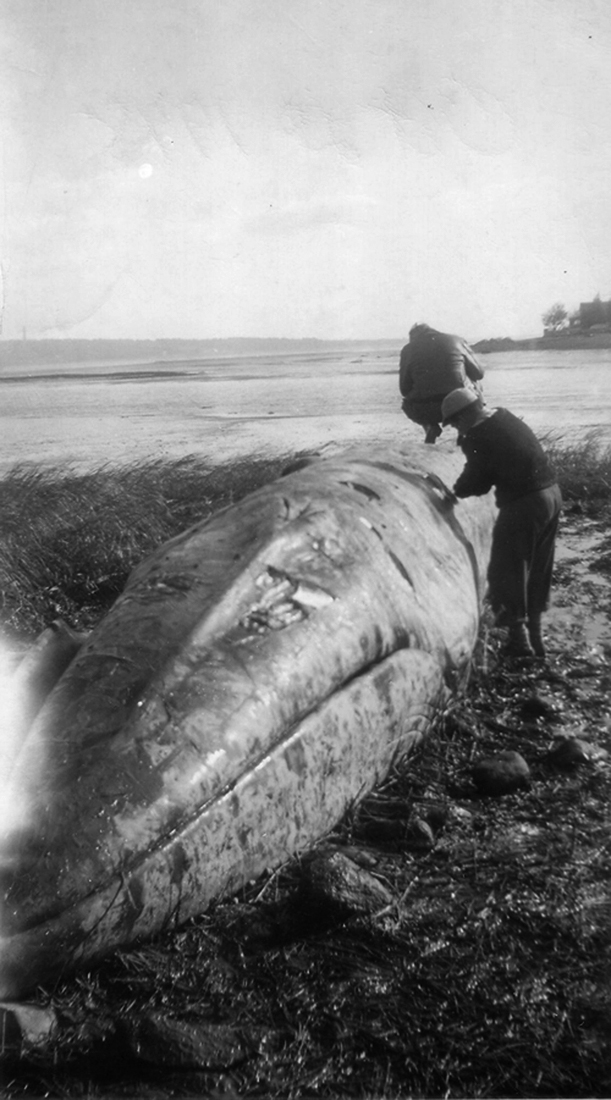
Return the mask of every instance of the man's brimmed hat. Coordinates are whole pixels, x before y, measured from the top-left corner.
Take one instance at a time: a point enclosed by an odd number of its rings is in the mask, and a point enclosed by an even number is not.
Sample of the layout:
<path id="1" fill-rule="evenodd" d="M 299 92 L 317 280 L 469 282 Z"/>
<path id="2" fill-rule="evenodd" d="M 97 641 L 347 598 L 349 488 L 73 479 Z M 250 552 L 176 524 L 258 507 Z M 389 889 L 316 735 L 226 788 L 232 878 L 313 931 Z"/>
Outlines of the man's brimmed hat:
<path id="1" fill-rule="evenodd" d="M 449 393 L 444 399 L 441 406 L 442 422 L 444 426 L 451 422 L 454 417 L 465 408 L 479 400 L 478 396 L 473 390 L 465 388 L 457 388 Z"/>

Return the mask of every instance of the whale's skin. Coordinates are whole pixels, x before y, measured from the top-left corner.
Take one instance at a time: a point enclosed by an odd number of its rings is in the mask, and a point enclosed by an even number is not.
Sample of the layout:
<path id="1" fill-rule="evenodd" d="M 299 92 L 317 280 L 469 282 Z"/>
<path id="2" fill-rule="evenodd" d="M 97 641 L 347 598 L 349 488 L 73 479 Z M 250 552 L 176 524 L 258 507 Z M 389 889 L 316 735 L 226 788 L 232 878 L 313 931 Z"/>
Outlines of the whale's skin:
<path id="1" fill-rule="evenodd" d="M 15 998 L 73 968 L 182 922 L 319 839 L 422 738 L 468 665 L 477 633 L 495 511 L 490 495 L 452 505 L 446 494 L 461 466 L 457 453 L 415 444 L 406 451 L 352 451 L 318 460 L 275 481 L 163 545 L 133 571 L 121 596 L 79 650 L 26 733 L 11 774 L 11 789 L 25 808 L 25 821 L 1 839 L 0 856 L 3 896 L 0 933 L 0 998 Z"/>

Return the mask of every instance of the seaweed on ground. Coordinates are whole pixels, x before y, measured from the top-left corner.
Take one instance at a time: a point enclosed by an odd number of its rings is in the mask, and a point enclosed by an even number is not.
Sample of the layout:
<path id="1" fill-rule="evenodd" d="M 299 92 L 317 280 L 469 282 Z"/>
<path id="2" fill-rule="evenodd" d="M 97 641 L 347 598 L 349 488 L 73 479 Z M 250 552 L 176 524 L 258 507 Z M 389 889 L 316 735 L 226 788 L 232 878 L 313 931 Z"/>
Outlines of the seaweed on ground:
<path id="1" fill-rule="evenodd" d="M 98 968 L 66 981 L 46 995 L 62 1023 L 55 1044 L 6 1069 L 5 1096 L 27 1096 L 44 1082 L 48 1095 L 100 1097 L 108 1095 L 334 1097 L 589 1097 L 610 1095 L 611 1007 L 608 870 L 611 841 L 611 766 L 604 750 L 611 748 L 607 700 L 609 682 L 605 662 L 589 653 L 556 652 L 546 665 L 507 664 L 501 657 L 499 632 L 484 622 L 468 683 L 441 717 L 433 738 L 348 815 L 317 850 L 339 850 L 367 869 L 390 893 L 391 901 L 375 911 L 349 913 L 310 903 L 303 888 L 305 859 L 296 859 L 190 922 L 182 931 L 117 955 Z M 473 760 L 502 749 L 518 750 L 529 763 L 531 778 L 527 787 L 501 798 L 480 798 L 470 781 Z M 215 1033 L 215 1055 L 180 1068 L 164 1063 L 163 1046 L 142 1045 L 142 1021 L 179 1022 L 197 1035 Z M 561 771 L 548 754 L 556 738 L 586 732 L 597 753 L 580 766 Z"/>

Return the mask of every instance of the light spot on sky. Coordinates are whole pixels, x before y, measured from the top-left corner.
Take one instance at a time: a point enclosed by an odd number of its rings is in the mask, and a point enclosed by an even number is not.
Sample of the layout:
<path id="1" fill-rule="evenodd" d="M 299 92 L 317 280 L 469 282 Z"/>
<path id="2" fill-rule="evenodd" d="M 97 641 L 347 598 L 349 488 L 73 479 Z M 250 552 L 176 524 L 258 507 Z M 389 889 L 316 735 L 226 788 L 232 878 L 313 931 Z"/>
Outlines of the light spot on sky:
<path id="1" fill-rule="evenodd" d="M 141 164 L 138 171 L 140 178 L 147 179 L 151 177 L 153 173 L 153 169 L 152 165 L 148 163 Z"/>

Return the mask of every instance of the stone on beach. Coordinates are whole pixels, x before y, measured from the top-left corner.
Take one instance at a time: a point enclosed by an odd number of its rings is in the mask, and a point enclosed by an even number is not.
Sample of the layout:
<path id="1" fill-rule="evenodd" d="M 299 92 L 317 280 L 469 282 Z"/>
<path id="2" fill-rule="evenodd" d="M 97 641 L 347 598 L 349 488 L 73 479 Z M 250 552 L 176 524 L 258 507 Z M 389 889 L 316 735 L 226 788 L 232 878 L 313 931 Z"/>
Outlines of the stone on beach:
<path id="1" fill-rule="evenodd" d="M 530 777 L 530 770 L 524 758 L 517 751 L 505 750 L 495 755 L 481 759 L 472 767 L 472 779 L 480 794 L 490 796 L 496 796 L 512 793 L 527 785 Z"/>

